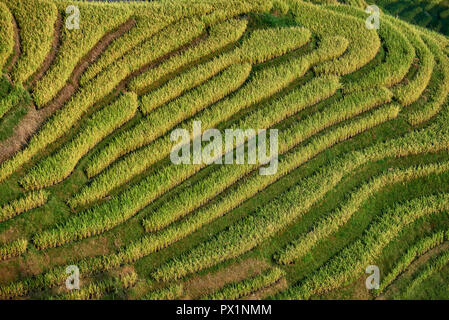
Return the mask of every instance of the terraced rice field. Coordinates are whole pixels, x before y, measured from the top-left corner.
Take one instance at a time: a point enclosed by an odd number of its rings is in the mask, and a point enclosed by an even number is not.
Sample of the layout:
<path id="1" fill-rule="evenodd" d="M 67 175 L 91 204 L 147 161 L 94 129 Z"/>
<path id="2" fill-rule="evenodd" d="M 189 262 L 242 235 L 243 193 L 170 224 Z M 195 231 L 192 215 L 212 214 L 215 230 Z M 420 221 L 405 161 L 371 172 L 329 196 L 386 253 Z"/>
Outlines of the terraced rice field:
<path id="1" fill-rule="evenodd" d="M 164 0 L 148 2 L 105 3 L 58 0 L 0 0 L 0 247 L 0 299 L 422 299 L 449 298 L 449 41 L 445 15 L 440 9 L 446 2 L 424 1 L 412 8 L 393 1 L 377 1 L 385 10 L 380 17 L 380 30 L 366 28 L 365 1 L 237 0 Z M 171 161 L 174 129 L 186 129 L 193 144 L 207 129 L 278 129 L 278 164 L 274 174 L 260 175 L 261 163 L 225 165 L 200 162 L 176 164 Z M 370 290 L 365 287 L 367 266 L 378 266 L 380 273 L 379 288 Z M 66 289 L 67 266 L 76 266 L 80 273 L 80 290 Z M 247 150 L 254 136 L 247 136 L 220 151 Z M 79 9 L 79 28 L 66 27 L 74 11 L 65 11 L 71 4 Z M 431 13 L 427 22 L 419 23 L 427 11 Z M 432 17 L 438 8 L 441 25 Z M 200 121 L 202 128 L 191 133 Z"/>
<path id="2" fill-rule="evenodd" d="M 449 36 L 449 1 L 445 0 L 422 0 L 418 1 L 400 0 L 399 1 L 393 0 L 377 0 L 373 2 L 383 9 L 389 14 L 402 19 L 406 21 L 444 34 Z"/>

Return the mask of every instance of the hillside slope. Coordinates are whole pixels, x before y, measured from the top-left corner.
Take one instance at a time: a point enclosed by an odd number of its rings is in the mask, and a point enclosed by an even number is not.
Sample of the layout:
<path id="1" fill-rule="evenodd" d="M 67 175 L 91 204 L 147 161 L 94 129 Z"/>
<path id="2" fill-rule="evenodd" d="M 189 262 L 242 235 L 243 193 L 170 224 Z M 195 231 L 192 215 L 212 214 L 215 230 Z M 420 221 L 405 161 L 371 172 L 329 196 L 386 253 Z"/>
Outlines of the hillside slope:
<path id="1" fill-rule="evenodd" d="M 366 28 L 365 1 L 237 0 L 165 0 L 149 2 L 115 3 L 76 2 L 80 28 L 75 27 L 73 1 L 55 0 L 0 1 L 0 220 L 0 298 L 67 299 L 228 299 L 249 298 L 302 299 L 449 298 L 449 287 L 436 285 L 449 281 L 449 125 L 449 37 L 396 18 L 387 1 L 381 1 L 387 13 L 381 13 L 380 30 Z M 189 155 L 187 163 L 175 164 L 172 157 L 175 129 L 186 129 L 189 146 L 210 129 L 224 133 L 226 129 L 277 129 L 279 158 L 275 172 L 263 176 L 263 162 L 228 165 L 199 161 Z M 213 154 L 225 158 L 224 152 L 249 148 L 255 131 L 223 148 L 224 141 Z M 378 265 L 381 275 L 380 290 L 365 289 L 366 268 L 370 265 Z M 67 265 L 80 268 L 81 291 L 66 291 Z"/>

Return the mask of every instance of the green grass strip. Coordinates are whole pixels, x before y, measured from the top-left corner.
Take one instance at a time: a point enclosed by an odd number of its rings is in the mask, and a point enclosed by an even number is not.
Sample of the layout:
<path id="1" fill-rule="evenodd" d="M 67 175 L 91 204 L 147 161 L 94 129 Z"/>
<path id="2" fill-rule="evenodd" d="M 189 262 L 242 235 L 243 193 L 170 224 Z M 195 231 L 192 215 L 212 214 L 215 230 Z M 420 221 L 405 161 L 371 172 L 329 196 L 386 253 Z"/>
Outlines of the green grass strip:
<path id="1" fill-rule="evenodd" d="M 200 299 L 205 300 L 235 300 L 249 295 L 259 290 L 263 289 L 272 285 L 279 281 L 281 278 L 285 276 L 285 272 L 278 268 L 272 268 L 264 271 L 258 275 L 243 280 L 238 282 L 234 282 L 226 285 L 222 288 L 215 292 L 200 298 Z"/>
<path id="2" fill-rule="evenodd" d="M 12 22 L 13 17 L 5 4 L 0 3 L 0 73 L 10 56 L 13 54 L 14 41 L 14 32 Z"/>

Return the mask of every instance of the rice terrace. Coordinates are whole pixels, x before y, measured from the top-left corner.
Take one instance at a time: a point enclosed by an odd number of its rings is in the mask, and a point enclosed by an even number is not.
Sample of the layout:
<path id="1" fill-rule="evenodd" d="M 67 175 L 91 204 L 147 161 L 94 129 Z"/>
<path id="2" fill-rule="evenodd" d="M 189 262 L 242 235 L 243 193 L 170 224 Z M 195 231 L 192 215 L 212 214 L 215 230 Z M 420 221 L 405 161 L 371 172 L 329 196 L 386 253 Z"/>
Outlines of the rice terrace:
<path id="1" fill-rule="evenodd" d="M 119 300 L 350 299 L 449 299 L 449 2 L 445 0 L 321 0 L 175 0 L 96 2 L 57 0 L 0 0 L 0 300 L 115 299 Z"/>

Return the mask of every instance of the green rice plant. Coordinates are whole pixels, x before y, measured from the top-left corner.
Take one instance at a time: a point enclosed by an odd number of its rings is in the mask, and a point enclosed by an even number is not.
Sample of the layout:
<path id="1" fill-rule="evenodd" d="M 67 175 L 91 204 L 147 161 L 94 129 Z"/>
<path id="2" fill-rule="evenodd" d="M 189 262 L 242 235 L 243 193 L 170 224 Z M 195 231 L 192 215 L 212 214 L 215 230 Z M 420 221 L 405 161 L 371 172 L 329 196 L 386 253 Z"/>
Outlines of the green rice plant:
<path id="1" fill-rule="evenodd" d="M 157 2 L 153 2 L 143 5 L 136 3 L 128 4 L 133 10 L 136 22 L 135 26 L 122 36 L 114 40 L 101 56 L 91 65 L 87 69 L 80 79 L 80 84 L 84 85 L 110 65 L 134 48 L 164 29 L 165 27 L 182 19 L 198 15 L 202 15 L 211 12 L 212 8 L 209 4 L 201 3 L 190 4 L 179 2 L 167 2 L 163 3 Z"/>
<path id="2" fill-rule="evenodd" d="M 129 288 L 135 285 L 137 281 L 138 277 L 137 273 L 133 272 L 129 272 L 116 277 L 109 278 L 104 280 L 96 281 L 91 282 L 86 285 L 81 284 L 79 290 L 72 290 L 66 293 L 60 295 L 56 297 L 56 300 L 86 300 L 99 299 L 107 293 L 115 291 L 122 288 Z"/>
<path id="3" fill-rule="evenodd" d="M 56 112 L 31 139 L 27 147 L 14 155 L 14 157 L 0 164 L 0 182 L 8 177 L 25 163 L 52 143 L 61 137 L 73 126 L 80 120 L 83 115 L 89 108 L 109 94 L 119 83 L 132 73 L 148 63 L 157 59 L 191 40 L 202 32 L 204 25 L 196 19 L 181 22 L 169 28 L 163 33 L 148 40 L 145 44 L 140 46 L 109 67 L 95 78 L 74 96 L 71 99 L 64 107 Z"/>
<path id="4" fill-rule="evenodd" d="M 35 235 L 33 242 L 40 248 L 45 248 L 49 246 L 57 246 L 65 243 L 74 238 L 79 239 L 103 232 L 128 219 L 159 196 L 180 183 L 200 170 L 205 164 L 200 165 L 171 165 L 160 170 L 155 174 L 146 178 L 128 190 L 107 202 L 68 220 L 64 223 L 54 228 Z M 333 93 L 338 87 L 338 83 L 335 78 L 329 81 L 323 90 L 323 96 L 326 97 Z M 317 99 L 312 93 L 317 93 L 309 90 L 305 103 L 313 101 Z M 295 107 L 300 108 L 305 105 L 300 103 Z M 249 117 L 253 124 L 259 124 L 250 117 Z M 257 120 L 264 117 L 259 116 L 254 118 Z M 90 219 L 93 223 L 85 223 Z"/>
<path id="5" fill-rule="evenodd" d="M 227 68 L 235 64 L 237 60 L 230 54 L 225 54 L 207 62 L 194 67 L 179 75 L 173 79 L 142 97 L 141 111 L 145 114 L 149 114 L 156 109 L 185 94 L 189 94 L 188 91 L 200 85 L 204 85 L 209 80 Z"/>
<path id="6" fill-rule="evenodd" d="M 176 56 L 163 62 L 159 65 L 139 75 L 131 80 L 128 86 L 130 90 L 139 93 L 143 92 L 147 88 L 151 86 L 159 81 L 169 74 L 173 73 L 180 69 L 197 61 L 235 42 L 242 36 L 246 29 L 247 25 L 247 20 L 233 19 L 211 27 L 211 29 L 206 40 L 202 41 L 197 45 L 189 48 L 187 50 Z"/>
<path id="7" fill-rule="evenodd" d="M 179 123 L 212 104 L 218 101 L 237 89 L 244 83 L 249 75 L 251 68 L 250 64 L 239 64 L 231 66 L 218 75 L 202 85 L 188 92 L 179 98 L 149 114 L 146 118 L 142 119 L 138 124 L 116 136 L 112 142 L 107 147 L 101 151 L 99 157 L 104 159 L 107 153 L 107 159 L 111 162 L 121 156 L 153 141 L 165 133 Z"/>
<path id="8" fill-rule="evenodd" d="M 161 265 L 152 273 L 152 277 L 158 280 L 177 279 L 189 274 L 217 264 L 228 259 L 236 257 L 250 250 L 279 231 L 306 212 L 315 202 L 322 198 L 328 189 L 332 187 L 335 177 L 331 175 L 332 180 L 323 179 L 322 176 L 318 175 L 299 184 L 258 209 L 254 212 L 207 241 L 201 243 L 186 253 Z M 303 158 L 313 156 L 311 152 L 317 153 L 317 149 L 325 150 L 334 144 L 351 137 L 372 127 L 397 117 L 400 107 L 394 104 L 377 110 L 369 115 L 353 121 L 346 125 L 319 137 L 308 145 L 309 150 L 300 152 Z M 161 231 L 173 241 L 183 235 L 179 230 L 174 234 L 167 229 Z M 152 239 L 152 246 L 157 248 L 164 246 Z M 223 211 L 216 210 L 215 216 L 223 214 L 229 210 Z M 203 215 L 202 219 L 210 221 L 210 216 L 206 218 Z M 230 198 L 226 196 L 226 202 L 231 202 Z M 345 171 L 336 173 L 342 176 Z M 350 165 L 356 165 L 353 161 Z M 190 221 L 196 219 L 192 217 Z"/>
<path id="9" fill-rule="evenodd" d="M 233 64 L 241 62 L 254 64 L 263 62 L 286 53 L 302 46 L 310 40 L 310 32 L 302 28 L 282 28 L 280 29 L 256 30 L 251 33 L 250 37 L 244 40 L 241 46 L 230 52 L 225 53 L 214 59 L 193 68 L 184 73 L 142 98 L 144 113 L 148 113 L 161 105 L 178 96 L 182 93 L 202 83 L 226 68 Z M 150 70 L 139 77 L 131 84 L 131 90 L 140 91 L 158 79 L 156 77 L 161 71 L 157 69 Z M 175 64 L 179 60 L 186 60 L 183 55 L 173 59 Z M 197 46 L 201 51 L 205 51 L 201 46 Z M 166 72 L 163 64 L 161 72 Z M 208 48 L 208 53 L 212 52 L 212 48 Z M 184 54 L 192 55 L 188 51 Z M 196 50 L 195 46 L 192 50 Z"/>
<path id="10" fill-rule="evenodd" d="M 320 53 L 312 53 L 302 58 L 293 59 L 278 65 L 255 72 L 246 84 L 233 95 L 204 110 L 180 127 L 190 130 L 194 121 L 201 121 L 203 130 L 213 128 L 221 122 L 226 121 L 236 113 L 275 94 L 306 73 L 311 62 L 317 62 L 317 57 L 326 58 L 325 52 L 329 52 L 332 57 L 337 53 L 321 47 L 316 50 Z M 73 207 L 87 204 L 104 196 L 114 188 L 128 181 L 145 170 L 154 163 L 168 156 L 173 145 L 168 134 L 152 144 L 126 156 L 120 161 L 111 166 L 73 197 L 69 201 L 69 205 Z M 86 171 L 89 177 L 91 177 L 110 165 L 117 157 L 106 148 L 87 166 Z M 322 44 L 339 43 L 344 43 L 341 41 L 326 41 Z M 335 47 L 344 51 L 345 46 Z M 110 185 L 113 180 L 116 185 Z"/>
<path id="11" fill-rule="evenodd" d="M 277 12 L 283 15 L 286 15 L 290 9 L 288 3 L 283 0 L 273 0 L 273 6 L 272 10 L 275 12 Z"/>
<path id="12" fill-rule="evenodd" d="M 401 12 L 401 19 L 405 20 L 406 21 L 412 21 L 419 13 L 423 12 L 423 8 L 422 8 L 418 6 L 410 9 L 405 12 Z"/>
<path id="13" fill-rule="evenodd" d="M 445 125 L 449 119 L 449 113 L 445 109 L 433 124 L 424 129 L 416 130 L 394 139 L 379 142 L 361 151 L 354 151 L 335 161 L 312 177 L 300 181 L 306 197 L 300 199 L 310 206 L 318 201 L 346 175 L 363 165 L 373 161 L 378 161 L 390 157 L 403 157 L 416 154 L 431 153 L 449 149 L 449 128 Z M 237 206 L 239 202 L 235 200 L 228 200 L 231 202 L 221 201 L 220 205 L 206 207 L 196 214 L 189 217 L 180 223 L 172 225 L 157 234 L 148 235 L 131 243 L 117 252 L 108 255 L 85 258 L 77 262 L 82 274 L 88 275 L 113 269 L 127 263 L 131 263 L 154 252 L 162 249 L 192 233 Z M 59 284 L 63 284 L 66 279 L 65 267 L 55 267 L 34 277 L 29 277 L 0 286 L 0 298 L 5 299 L 25 295 L 34 290 L 53 287 Z M 304 154 L 305 150 L 301 149 L 299 153 L 293 154 L 289 161 L 297 161 L 300 155 Z M 241 196 L 241 190 L 237 189 L 232 196 Z M 348 139 L 348 135 L 342 135 L 341 139 Z M 354 134 L 361 132 L 357 129 Z M 244 195 L 242 201 L 246 200 Z M 353 129 L 357 128 L 356 124 Z"/>
<path id="14" fill-rule="evenodd" d="M 432 90 L 430 88 L 426 103 L 419 109 L 407 115 L 408 121 L 411 125 L 417 125 L 429 120 L 437 114 L 442 109 L 443 105 L 447 98 L 449 93 L 449 57 L 443 53 L 435 41 L 426 35 L 422 35 L 423 39 L 425 40 L 437 61 L 436 70 L 433 71 L 435 75 L 439 74 L 440 76 L 436 89 Z"/>
<path id="15" fill-rule="evenodd" d="M 412 63 L 415 56 L 415 52 L 414 48 L 411 44 L 398 28 L 394 24 L 387 20 L 383 20 L 378 31 L 380 36 L 383 40 L 383 44 L 386 48 L 386 57 L 383 63 L 373 68 L 360 79 L 350 82 L 345 85 L 345 91 L 349 92 L 381 86 L 385 86 L 390 87 L 400 82 L 406 75 Z M 343 6 L 335 6 L 330 8 L 335 11 L 349 14 L 361 18 L 366 18 L 366 13 L 362 10 L 353 7 Z"/>
<path id="16" fill-rule="evenodd" d="M 82 59 L 98 42 L 105 34 L 117 28 L 127 20 L 128 20 L 133 12 L 125 6 L 121 6 L 112 4 L 92 3 L 82 3 L 76 3 L 79 8 L 81 17 L 80 28 L 71 30 L 67 28 L 62 28 L 61 39 L 61 43 L 54 61 L 47 72 L 36 84 L 33 90 L 33 97 L 37 107 L 43 107 L 53 99 L 64 86 L 69 79 L 76 66 Z M 66 20 L 65 11 L 68 5 L 74 4 L 68 1 L 59 1 L 55 3 L 62 14 L 64 21 Z"/>
<path id="17" fill-rule="evenodd" d="M 212 293 L 200 298 L 200 299 L 205 300 L 235 300 L 249 295 L 257 291 L 270 286 L 277 282 L 285 276 L 285 272 L 277 267 L 272 269 L 268 269 L 253 277 L 248 278 L 238 282 L 234 282 L 226 285 L 222 288 L 213 293 Z"/>
<path id="18" fill-rule="evenodd" d="M 380 47 L 380 40 L 375 30 L 368 30 L 365 26 L 365 19 L 361 19 L 344 14 L 335 12 L 317 5 L 312 4 L 296 0 L 289 0 L 290 8 L 294 15 L 297 22 L 321 37 L 335 36 L 337 35 L 346 38 L 349 42 L 349 46 L 347 52 L 339 58 L 333 61 L 323 62 L 315 67 L 315 71 L 321 73 L 343 75 L 354 72 L 365 65 L 375 57 Z"/>
<path id="19" fill-rule="evenodd" d="M 439 195 L 416 198 L 403 204 L 397 205 L 391 208 L 383 214 L 376 218 L 364 232 L 362 236 L 338 253 L 315 272 L 295 286 L 290 288 L 283 296 L 283 298 L 292 299 L 307 299 L 314 295 L 321 294 L 337 288 L 360 276 L 365 270 L 366 266 L 373 262 L 387 245 L 394 239 L 395 239 L 404 228 L 420 218 L 445 211 L 449 210 L 449 194 L 439 194 Z M 432 265 L 429 271 L 433 271 L 433 266 L 440 266 L 449 260 L 449 254 L 446 254 L 443 259 Z"/>
<path id="20" fill-rule="evenodd" d="M 385 276 L 380 284 L 379 289 L 375 290 L 376 295 L 380 295 L 400 274 L 404 272 L 413 261 L 418 257 L 422 255 L 432 249 L 443 243 L 445 239 L 444 232 L 440 231 L 433 234 L 420 240 L 408 249 L 407 251 L 396 263 L 392 270 Z"/>
<path id="21" fill-rule="evenodd" d="M 0 119 L 9 111 L 14 107 L 20 102 L 28 96 L 28 95 L 27 91 L 20 85 L 16 85 L 18 86 L 13 87 L 6 97 L 2 98 L 0 98 Z"/>
<path id="22" fill-rule="evenodd" d="M 324 218 L 314 224 L 312 230 L 301 236 L 279 252 L 275 258 L 279 264 L 289 264 L 299 260 L 305 256 L 315 245 L 335 232 L 349 221 L 353 214 L 357 212 L 365 201 L 376 194 L 387 186 L 394 184 L 405 182 L 427 176 L 431 174 L 437 174 L 449 171 L 449 163 L 441 163 L 441 164 L 407 168 L 403 170 L 398 169 L 381 174 L 370 181 L 364 184 L 351 194 L 346 202 L 337 209 Z"/>
<path id="23" fill-rule="evenodd" d="M 449 18 L 449 9 L 447 9 L 445 10 L 440 12 L 440 17 L 441 19 L 445 19 Z"/>
<path id="24" fill-rule="evenodd" d="M 182 93 L 195 87 L 207 80 L 233 63 L 239 60 L 245 63 L 257 64 L 275 57 L 302 46 L 310 40 L 310 32 L 301 28 L 280 28 L 282 29 L 258 30 L 252 32 L 250 37 L 243 43 L 241 47 L 230 53 L 225 54 L 217 58 L 191 69 L 165 84 L 165 85 L 142 97 L 142 109 L 143 113 L 147 114 L 171 100 L 181 95 Z M 236 55 L 241 57 L 237 60 Z M 266 48 L 265 50 L 260 48 Z"/>
<path id="25" fill-rule="evenodd" d="M 397 19 L 386 16 L 387 21 L 393 21 L 397 27 L 401 30 L 404 35 L 406 35 L 411 44 L 415 47 L 416 54 L 419 61 L 419 67 L 413 78 L 394 87 L 393 90 L 395 96 L 403 106 L 407 106 L 418 100 L 429 83 L 435 64 L 434 56 L 422 39 L 419 32 L 413 27 Z"/>
<path id="26" fill-rule="evenodd" d="M 137 96 L 132 93 L 125 93 L 114 102 L 93 114 L 86 122 L 79 132 L 76 137 L 53 154 L 45 158 L 40 161 L 28 171 L 24 177 L 20 179 L 20 183 L 26 190 L 43 188 L 57 183 L 69 176 L 81 158 L 97 144 L 119 127 L 130 120 L 135 114 L 137 110 Z"/>
<path id="27" fill-rule="evenodd" d="M 308 43 L 311 37 L 311 32 L 305 28 L 299 27 L 285 27 L 281 28 L 274 28 L 258 30 L 253 31 L 248 38 L 244 40 L 240 47 L 236 50 L 241 60 L 253 64 L 259 64 L 278 56 L 282 56 L 290 51 L 297 49 Z"/>
<path id="28" fill-rule="evenodd" d="M 4 3 L 0 3 L 0 71 L 2 70 L 6 63 L 8 59 L 13 53 L 14 41 L 14 32 L 12 22 L 13 17 L 12 17 L 11 13 L 8 9 Z"/>
<path id="29" fill-rule="evenodd" d="M 0 246 L 0 261 L 19 256 L 24 253 L 27 249 L 28 241 L 24 239 L 20 239 L 1 245 Z"/>
<path id="30" fill-rule="evenodd" d="M 167 287 L 160 289 L 154 290 L 149 292 L 142 297 L 141 300 L 174 300 L 178 299 L 182 296 L 184 291 L 184 287 L 182 283 L 178 283 L 180 284 L 172 284 Z"/>
<path id="31" fill-rule="evenodd" d="M 153 111 L 138 125 L 117 138 L 124 147 L 129 148 L 124 153 L 131 151 L 137 147 L 148 144 L 165 133 L 177 124 L 190 117 L 225 97 L 232 92 L 238 89 L 246 80 L 250 73 L 252 67 L 248 64 L 237 64 L 229 67 L 217 76 L 188 92 L 182 96 L 168 104 Z M 142 97 L 142 108 L 147 114 L 147 97 Z M 142 142 L 136 141 L 136 135 L 142 136 Z"/>
<path id="32" fill-rule="evenodd" d="M 149 113 L 158 107 L 188 90 L 203 82 L 224 69 L 237 60 L 233 57 L 237 55 L 231 53 L 222 56 L 195 68 L 179 76 L 165 85 L 142 98 L 142 109 L 144 113 Z M 261 52 L 256 60 L 272 58 L 274 56 L 283 54 L 287 50 L 291 50 L 304 44 L 310 38 L 310 33 L 306 30 L 295 28 L 297 36 L 292 33 L 293 28 L 285 31 L 276 30 L 268 33 L 264 32 L 254 32 L 250 38 L 243 44 L 240 51 L 244 52 L 249 48 L 258 48 L 270 38 L 274 37 L 280 41 L 281 45 L 273 46 L 278 49 L 272 50 L 270 54 L 266 52 Z M 154 139 L 152 135 L 138 133 L 142 130 L 139 126 L 124 133 L 100 153 L 99 157 L 94 160 L 94 162 L 102 162 L 101 158 L 108 158 L 108 162 L 103 161 L 101 165 L 103 169 L 112 161 L 122 155 L 150 142 Z M 192 92 L 188 92 L 185 96 L 164 108 L 164 109 L 183 102 L 181 101 L 197 94 L 198 89 L 194 89 Z M 162 110 L 156 110 L 154 114 L 150 114 L 149 118 L 157 118 Z M 251 60 L 257 58 L 246 55 L 243 60 Z M 143 125 L 145 132 L 149 131 L 147 122 Z M 90 165 L 86 170 L 90 176 L 92 175 Z M 261 50 L 254 50 L 255 53 Z M 99 166 L 96 163 L 92 166 Z"/>
<path id="33" fill-rule="evenodd" d="M 58 15 L 58 10 L 53 2 L 41 0 L 28 0 L 24 1 L 10 0 L 0 0 L 9 7 L 17 22 L 19 29 L 20 45 L 21 53 L 11 72 L 12 79 L 18 84 L 22 84 L 34 74 L 37 72 L 52 48 L 52 44 L 55 31 L 54 28 Z"/>
<path id="34" fill-rule="evenodd" d="M 49 196 L 49 192 L 45 191 L 37 191 L 35 192 L 30 192 L 26 194 L 21 198 L 12 201 L 5 205 L 0 208 L 0 222 L 2 222 L 12 218 L 24 212 L 34 209 L 43 205 L 47 202 Z"/>
<path id="35" fill-rule="evenodd" d="M 347 49 L 349 45 L 349 41 L 345 38 L 341 36 L 326 36 L 321 38 L 319 43 L 319 47 L 307 56 L 309 61 L 311 65 L 315 65 L 325 61 L 335 59 L 341 56 Z"/>
<path id="36" fill-rule="evenodd" d="M 257 164 L 252 166 L 224 166 L 212 173 L 199 183 L 178 194 L 169 203 L 164 204 L 142 222 L 147 231 L 157 231 L 176 221 L 213 198 L 224 190 L 243 177 L 258 168 Z M 328 127 L 357 115 L 383 103 L 388 102 L 392 94 L 385 89 L 380 91 L 348 96 L 322 112 L 314 114 L 298 123 L 279 135 L 279 154 L 283 154 L 302 142 Z M 244 129 L 254 127 L 261 127 L 268 128 L 300 110 L 332 95 L 338 87 L 338 81 L 332 77 L 328 80 L 324 78 L 316 78 L 288 96 L 262 108 L 237 123 L 234 127 Z M 249 177 L 248 185 L 252 187 L 258 185 L 254 192 L 259 191 L 286 174 L 281 167 L 279 172 L 269 177 Z M 253 194 L 252 190 L 245 190 L 244 195 Z M 257 184 L 251 180 L 258 180 Z"/>
<path id="37" fill-rule="evenodd" d="M 424 265 L 424 267 L 419 270 L 417 274 L 413 279 L 411 283 L 402 295 L 405 297 L 409 296 L 411 293 L 416 292 L 416 288 L 423 282 L 433 274 L 442 270 L 449 262 L 449 251 L 447 250 L 432 259 Z"/>
<path id="38" fill-rule="evenodd" d="M 367 4 L 365 0 L 342 0 L 344 1 L 339 1 L 351 6 L 360 8 L 365 9 L 367 6 Z"/>
<path id="39" fill-rule="evenodd" d="M 209 4 L 213 6 L 214 10 L 212 13 L 203 17 L 203 21 L 208 25 L 213 25 L 231 18 L 250 13 L 265 12 L 269 12 L 272 7 L 272 1 L 268 0 L 202 0 L 201 3 Z M 197 3 L 197 1 L 187 1 L 190 3 Z"/>

